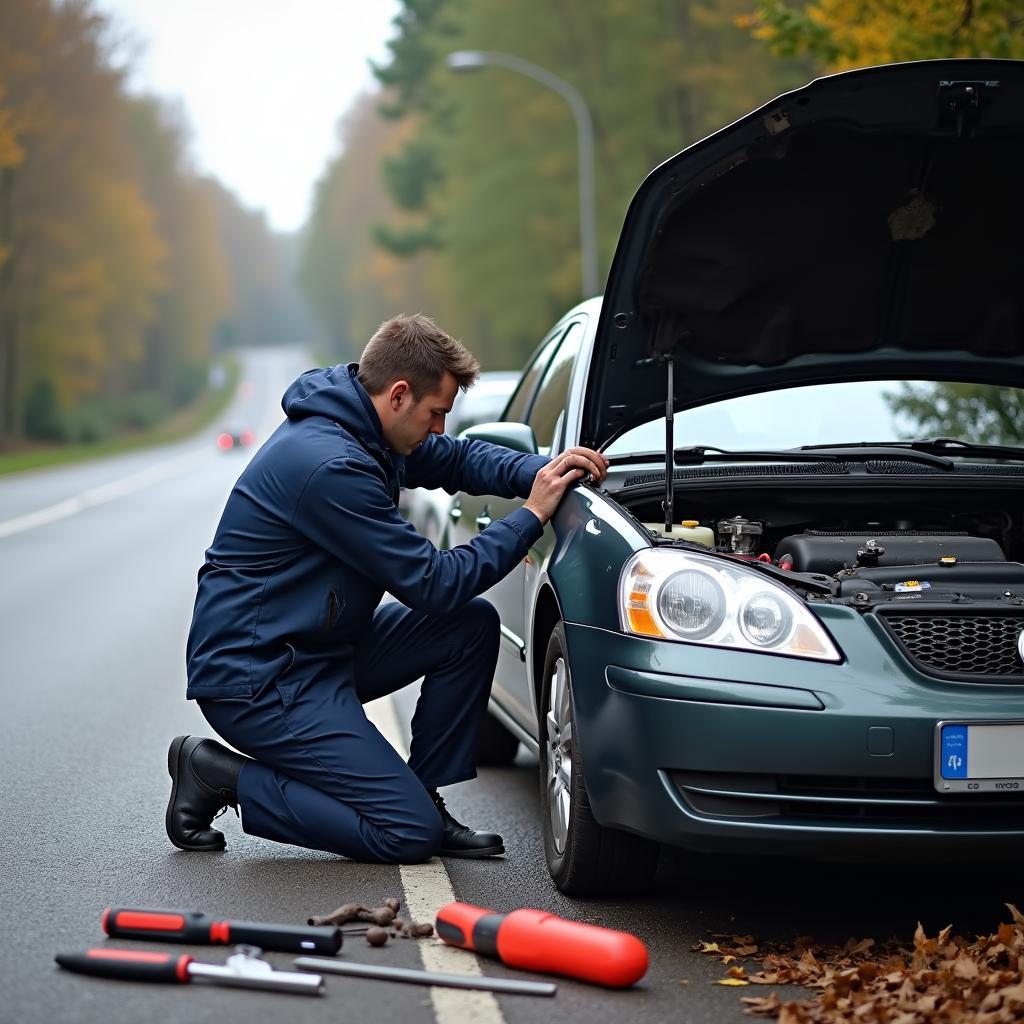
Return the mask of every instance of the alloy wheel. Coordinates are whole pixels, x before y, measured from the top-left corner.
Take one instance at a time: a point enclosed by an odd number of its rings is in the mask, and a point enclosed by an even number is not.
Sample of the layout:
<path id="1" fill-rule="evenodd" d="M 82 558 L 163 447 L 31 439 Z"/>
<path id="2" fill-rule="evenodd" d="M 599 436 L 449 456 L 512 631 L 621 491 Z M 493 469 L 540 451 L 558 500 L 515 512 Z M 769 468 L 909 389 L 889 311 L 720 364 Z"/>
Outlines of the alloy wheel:
<path id="1" fill-rule="evenodd" d="M 549 698 L 545 721 L 546 725 L 546 753 L 548 801 L 552 837 L 556 850 L 559 854 L 564 853 L 567 842 L 572 802 L 572 721 L 568 680 L 565 659 L 559 656 L 553 665 L 549 688 Z"/>

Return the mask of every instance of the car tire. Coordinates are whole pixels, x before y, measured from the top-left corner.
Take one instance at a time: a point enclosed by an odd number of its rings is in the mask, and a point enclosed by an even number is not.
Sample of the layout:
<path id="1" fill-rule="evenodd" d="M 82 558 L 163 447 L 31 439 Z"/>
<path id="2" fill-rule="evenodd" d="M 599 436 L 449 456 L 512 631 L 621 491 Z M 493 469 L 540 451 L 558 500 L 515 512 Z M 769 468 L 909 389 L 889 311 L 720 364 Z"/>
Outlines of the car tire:
<path id="1" fill-rule="evenodd" d="M 540 781 L 545 854 L 550 874 L 558 890 L 570 896 L 590 896 L 645 891 L 653 883 L 660 847 L 655 841 L 600 825 L 591 812 L 579 746 L 576 737 L 576 722 L 563 628 L 559 622 L 552 632 L 545 655 L 539 718 L 540 756 Z"/>
<path id="2" fill-rule="evenodd" d="M 508 766 L 514 762 L 519 746 L 519 739 L 490 713 L 486 713 L 479 732 L 476 763 L 480 766 Z"/>

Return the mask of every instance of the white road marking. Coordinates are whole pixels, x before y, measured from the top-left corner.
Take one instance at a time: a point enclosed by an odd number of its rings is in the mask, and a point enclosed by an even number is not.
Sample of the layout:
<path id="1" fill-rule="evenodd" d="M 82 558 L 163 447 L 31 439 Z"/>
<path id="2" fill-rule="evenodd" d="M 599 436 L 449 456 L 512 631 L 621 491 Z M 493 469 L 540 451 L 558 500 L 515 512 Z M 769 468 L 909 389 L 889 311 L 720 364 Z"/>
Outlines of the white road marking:
<path id="1" fill-rule="evenodd" d="M 407 910 L 412 920 L 433 923 L 436 912 L 440 907 L 457 899 L 443 861 L 436 857 L 424 864 L 399 866 Z M 503 1014 L 493 993 L 431 987 L 431 998 L 437 1024 L 505 1024 Z M 479 961 L 475 954 L 446 944 L 436 937 L 418 942 L 425 970 L 483 976 Z M 404 756 L 409 756 L 404 736 L 391 698 L 387 697 L 365 705 L 367 717 L 390 743 Z"/>
<path id="2" fill-rule="evenodd" d="M 32 512 L 0 522 L 0 539 L 66 518 L 86 510 L 138 491 L 154 484 L 184 473 L 196 460 L 196 453 L 192 452 L 157 464 L 138 472 L 85 491 L 73 497 Z"/>

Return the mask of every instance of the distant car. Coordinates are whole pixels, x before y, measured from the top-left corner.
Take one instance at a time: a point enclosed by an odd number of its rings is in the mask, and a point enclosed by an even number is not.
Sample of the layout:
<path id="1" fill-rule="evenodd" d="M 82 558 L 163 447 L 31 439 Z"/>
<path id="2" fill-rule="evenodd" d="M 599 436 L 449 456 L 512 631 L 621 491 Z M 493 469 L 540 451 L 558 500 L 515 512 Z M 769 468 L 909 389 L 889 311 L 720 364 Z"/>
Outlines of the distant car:
<path id="1" fill-rule="evenodd" d="M 573 896 L 634 887 L 652 880 L 661 843 L 710 853 L 916 860 L 1021 857 L 1024 838 L 1024 437 L 987 444 L 984 417 L 1019 408 L 1024 389 L 1024 302 L 1022 296 L 1024 61 L 947 60 L 869 68 L 825 78 L 771 102 L 652 170 L 629 207 L 603 298 L 591 298 L 565 315 L 538 347 L 500 421 L 471 428 L 466 435 L 529 453 L 555 454 L 576 444 L 605 450 L 611 466 L 602 487 L 575 484 L 526 558 L 486 594 L 501 616 L 501 644 L 489 713 L 539 756 L 545 855 L 555 885 Z M 523 502 L 460 492 L 449 528 L 451 546 L 463 544 Z M 923 435 L 950 390 L 970 398 L 977 411 L 952 438 Z M 893 400 L 907 386 L 932 413 L 911 421 Z M 747 874 L 771 876 L 759 859 Z"/>
<path id="2" fill-rule="evenodd" d="M 455 436 L 468 428 L 500 417 L 519 379 L 519 372 L 494 371 L 481 374 L 476 383 L 466 392 L 458 392 L 446 421 L 445 433 Z M 452 498 L 450 494 L 440 489 L 415 488 L 404 492 L 400 501 L 400 508 L 406 519 L 414 525 L 420 533 L 437 546 L 441 543 Z"/>
<path id="3" fill-rule="evenodd" d="M 227 451 L 239 448 L 249 448 L 255 443 L 255 435 L 250 429 L 227 429 L 219 432 L 216 442 L 219 449 Z"/>

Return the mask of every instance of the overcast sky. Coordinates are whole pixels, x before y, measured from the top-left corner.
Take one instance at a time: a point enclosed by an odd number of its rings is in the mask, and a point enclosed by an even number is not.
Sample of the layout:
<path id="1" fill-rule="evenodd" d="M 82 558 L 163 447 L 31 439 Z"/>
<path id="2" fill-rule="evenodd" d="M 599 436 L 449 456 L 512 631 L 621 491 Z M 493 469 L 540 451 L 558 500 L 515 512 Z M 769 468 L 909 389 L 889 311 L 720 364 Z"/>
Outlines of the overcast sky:
<path id="1" fill-rule="evenodd" d="M 131 41 L 122 51 L 132 59 L 131 87 L 180 101 L 192 131 L 192 151 L 198 170 L 215 175 L 249 206 L 264 209 L 273 228 L 290 231 L 301 226 L 307 216 L 313 185 L 336 148 L 337 121 L 358 94 L 374 85 L 367 58 L 382 59 L 388 54 L 384 42 L 394 34 L 390 23 L 398 8 L 397 0 L 97 0 L 97 4 Z"/>

